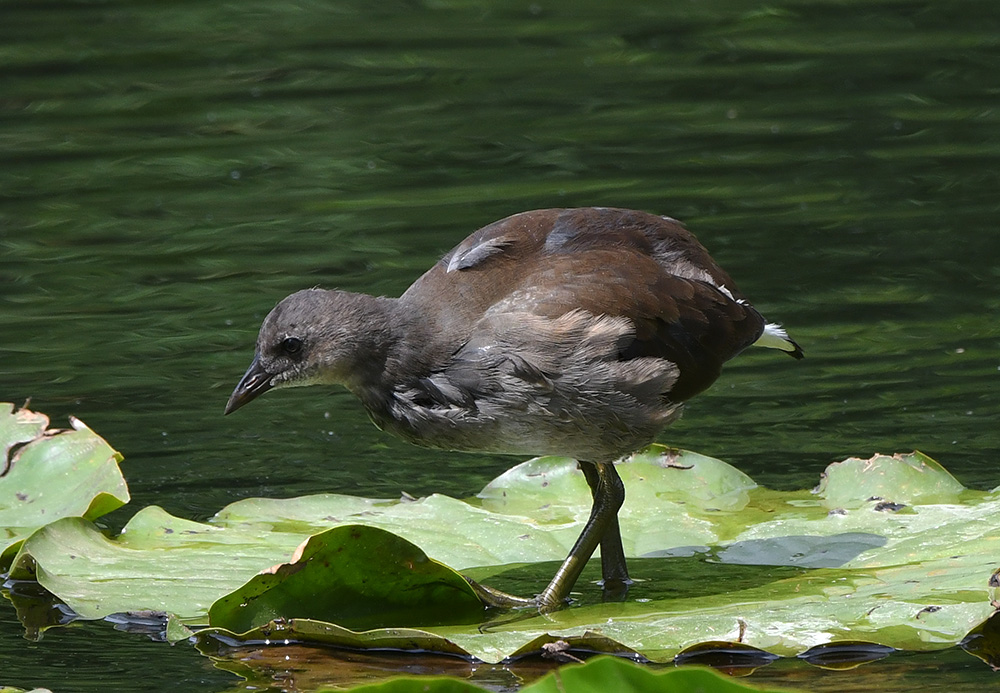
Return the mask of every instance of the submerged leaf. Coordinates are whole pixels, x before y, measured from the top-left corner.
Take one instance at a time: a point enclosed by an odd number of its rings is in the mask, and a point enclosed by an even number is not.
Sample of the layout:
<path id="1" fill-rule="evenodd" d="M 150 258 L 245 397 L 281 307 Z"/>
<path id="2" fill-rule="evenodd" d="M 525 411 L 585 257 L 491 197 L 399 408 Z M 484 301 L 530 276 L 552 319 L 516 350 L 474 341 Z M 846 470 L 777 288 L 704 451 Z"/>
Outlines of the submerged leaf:
<path id="1" fill-rule="evenodd" d="M 747 693 L 766 690 L 730 678 L 711 669 L 690 666 L 658 672 L 616 658 L 598 657 L 580 665 L 569 665 L 549 674 L 537 682 L 523 688 L 521 693 L 604 693 L 608 691 L 619 693 L 685 693 L 702 690 L 706 693 Z"/>
<path id="2" fill-rule="evenodd" d="M 209 628 L 198 631 L 195 635 L 200 650 L 211 655 L 214 651 L 238 644 L 288 644 L 294 642 L 307 642 L 313 644 L 356 649 L 419 651 L 431 652 L 449 655 L 468 656 L 468 652 L 442 637 L 422 630 L 406 628 L 386 628 L 367 631 L 353 631 L 338 625 L 309 619 L 289 619 L 269 623 L 238 635 L 223 628 Z"/>
<path id="3" fill-rule="evenodd" d="M 606 693 L 611 690 L 617 693 L 753 693 L 776 689 L 765 689 L 732 679 L 711 669 L 691 666 L 658 672 L 621 659 L 606 657 L 596 657 L 584 663 L 564 666 L 548 674 L 538 681 L 521 688 L 522 693 Z M 421 676 L 417 677 L 399 677 L 380 683 L 351 688 L 352 693 L 485 693 L 485 689 L 455 678 Z"/>
<path id="4" fill-rule="evenodd" d="M 352 693 L 356 691 L 362 693 L 488 693 L 485 689 L 460 679 L 440 676 L 420 676 L 418 677 L 405 677 L 393 678 L 382 683 L 363 685 L 351 688 Z M 561 693 L 571 693 L 565 691 Z"/>

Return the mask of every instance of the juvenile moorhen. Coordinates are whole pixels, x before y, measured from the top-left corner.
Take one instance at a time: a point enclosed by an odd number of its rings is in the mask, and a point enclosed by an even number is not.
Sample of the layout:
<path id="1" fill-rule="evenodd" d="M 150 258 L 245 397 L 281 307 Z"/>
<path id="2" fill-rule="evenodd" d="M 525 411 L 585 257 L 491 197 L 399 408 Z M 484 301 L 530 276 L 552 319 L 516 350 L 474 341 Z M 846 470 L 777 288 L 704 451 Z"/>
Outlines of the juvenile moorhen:
<path id="1" fill-rule="evenodd" d="M 325 384 L 344 385 L 359 398 L 377 426 L 415 444 L 448 450 L 567 456 L 577 459 L 593 494 L 593 508 L 582 533 L 549 585 L 533 599 L 522 599 L 477 586 L 491 603 L 552 608 L 562 604 L 600 543 L 605 590 L 629 583 L 617 516 L 626 492 L 612 462 L 647 445 L 662 428 L 678 417 L 683 403 L 715 382 L 724 363 L 750 345 L 773 347 L 801 359 L 802 351 L 777 324 L 766 323 L 692 234 L 673 219 L 622 208 L 544 209 L 517 214 L 475 231 L 396 299 L 322 289 L 302 290 L 283 299 L 266 317 L 259 332 L 254 359 L 225 406 L 227 415 L 272 388 Z"/>

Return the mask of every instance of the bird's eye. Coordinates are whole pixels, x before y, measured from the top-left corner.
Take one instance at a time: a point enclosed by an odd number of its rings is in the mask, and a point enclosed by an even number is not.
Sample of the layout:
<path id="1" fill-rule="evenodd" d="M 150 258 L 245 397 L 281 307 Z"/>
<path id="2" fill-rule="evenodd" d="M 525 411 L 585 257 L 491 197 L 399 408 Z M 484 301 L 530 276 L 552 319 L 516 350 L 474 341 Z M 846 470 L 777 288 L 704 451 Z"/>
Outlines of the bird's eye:
<path id="1" fill-rule="evenodd" d="M 301 352 L 303 345 L 302 340 L 296 337 L 287 337 L 281 342 L 280 347 L 281 349 L 286 355 L 293 356 Z"/>

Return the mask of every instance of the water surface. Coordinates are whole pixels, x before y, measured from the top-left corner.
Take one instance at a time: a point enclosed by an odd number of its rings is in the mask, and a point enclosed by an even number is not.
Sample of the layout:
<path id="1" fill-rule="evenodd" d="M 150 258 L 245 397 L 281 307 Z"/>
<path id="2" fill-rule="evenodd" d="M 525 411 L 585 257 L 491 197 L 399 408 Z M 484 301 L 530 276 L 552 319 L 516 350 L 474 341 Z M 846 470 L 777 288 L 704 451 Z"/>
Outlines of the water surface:
<path id="1" fill-rule="evenodd" d="M 248 363 L 259 320 L 286 293 L 317 285 L 395 296 L 471 230 L 511 213 L 544 206 L 631 206 L 684 220 L 769 319 L 784 323 L 808 355 L 801 363 L 767 350 L 749 353 L 730 364 L 715 388 L 695 399 L 662 440 L 735 463 L 764 485 L 789 489 L 814 485 L 825 464 L 847 456 L 921 449 L 973 488 L 998 486 L 1000 395 L 1000 231 L 997 226 L 1000 173 L 1000 21 L 993 1 L 919 2 L 576 2 L 146 2 L 97 2 L 0 2 L 0 54 L 4 68 L 0 116 L 0 397 L 49 413 L 56 423 L 77 415 L 121 450 L 134 502 L 111 518 L 118 525 L 145 504 L 201 520 L 236 499 L 333 491 L 381 497 L 439 492 L 468 497 L 517 459 L 421 451 L 377 432 L 349 393 L 316 389 L 276 393 L 223 420 L 222 406 Z M 188 658 L 205 683 L 184 683 L 187 690 L 220 690 L 220 675 L 190 650 L 143 643 L 96 623 L 24 644 L 9 606 L 0 605 L 5 683 L 84 691 L 94 677 L 67 669 L 78 650 L 106 637 L 117 690 L 152 690 L 176 679 L 175 658 Z M 960 685 L 943 671 L 940 687 Z"/>

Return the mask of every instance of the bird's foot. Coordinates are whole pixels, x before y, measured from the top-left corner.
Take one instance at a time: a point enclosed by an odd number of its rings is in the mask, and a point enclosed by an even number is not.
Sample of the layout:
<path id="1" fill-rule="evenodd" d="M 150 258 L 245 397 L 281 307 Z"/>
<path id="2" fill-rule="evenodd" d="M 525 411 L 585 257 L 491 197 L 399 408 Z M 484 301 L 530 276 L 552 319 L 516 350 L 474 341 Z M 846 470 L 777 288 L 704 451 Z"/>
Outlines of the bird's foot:
<path id="1" fill-rule="evenodd" d="M 529 598 L 515 596 L 492 587 L 481 584 L 467 577 L 463 576 L 480 599 L 487 607 L 501 609 L 521 609 L 530 608 L 545 612 L 557 610 L 567 605 L 566 600 L 560 600 L 553 602 L 543 601 L 544 594 Z"/>
<path id="2" fill-rule="evenodd" d="M 606 578 L 599 583 L 602 587 L 602 601 L 607 602 L 621 602 L 626 601 L 630 586 L 634 581 L 627 577 L 623 579 L 616 578 L 612 579 Z"/>

